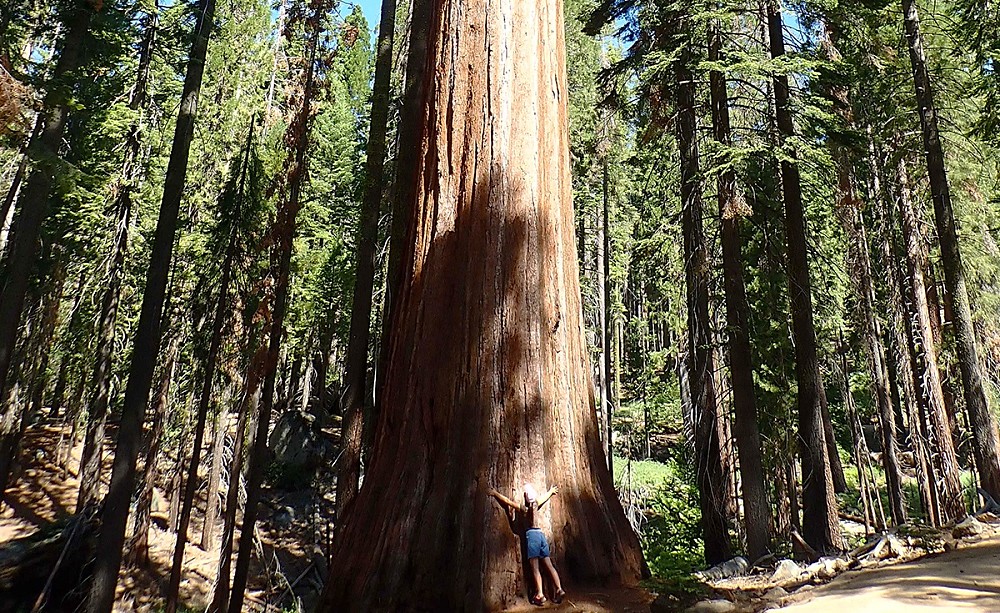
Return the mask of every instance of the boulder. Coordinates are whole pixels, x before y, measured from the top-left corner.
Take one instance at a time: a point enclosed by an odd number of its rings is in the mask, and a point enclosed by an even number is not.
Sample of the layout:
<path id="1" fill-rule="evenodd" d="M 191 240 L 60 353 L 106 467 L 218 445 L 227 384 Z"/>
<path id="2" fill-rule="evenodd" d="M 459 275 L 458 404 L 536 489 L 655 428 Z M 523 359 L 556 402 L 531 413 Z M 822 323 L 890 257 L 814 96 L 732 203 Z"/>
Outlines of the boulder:
<path id="1" fill-rule="evenodd" d="M 315 416 L 306 412 L 295 410 L 290 410 L 285 412 L 279 417 L 269 440 L 269 447 L 274 456 L 274 461 L 294 470 L 309 470 L 319 466 L 323 458 L 323 448 L 314 426 Z"/>
<path id="2" fill-rule="evenodd" d="M 952 531 L 952 536 L 957 539 L 960 538 L 967 538 L 981 535 L 986 529 L 985 525 L 972 516 L 968 516 L 955 526 Z"/>
<path id="3" fill-rule="evenodd" d="M 707 581 L 716 581 L 746 574 L 749 567 L 748 561 L 742 555 L 737 557 L 697 574 L 700 579 Z"/>
<path id="4" fill-rule="evenodd" d="M 729 613 L 737 611 L 737 606 L 732 601 L 721 599 L 699 601 L 686 610 L 687 613 Z"/>
<path id="5" fill-rule="evenodd" d="M 785 559 L 779 562 L 774 572 L 770 577 L 770 581 L 779 584 L 799 576 L 803 569 L 795 562 L 791 560 Z"/>
<path id="6" fill-rule="evenodd" d="M 783 588 L 779 586 L 777 586 L 770 589 L 763 594 L 762 598 L 767 601 L 775 602 L 787 596 L 788 592 Z"/>

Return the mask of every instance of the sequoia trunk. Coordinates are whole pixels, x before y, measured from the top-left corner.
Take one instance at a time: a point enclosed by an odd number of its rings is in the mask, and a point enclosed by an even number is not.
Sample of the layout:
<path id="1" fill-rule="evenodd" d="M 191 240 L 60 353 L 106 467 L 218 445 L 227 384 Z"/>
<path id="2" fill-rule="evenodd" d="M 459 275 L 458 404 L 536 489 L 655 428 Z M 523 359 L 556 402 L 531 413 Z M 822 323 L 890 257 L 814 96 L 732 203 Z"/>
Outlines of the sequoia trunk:
<path id="1" fill-rule="evenodd" d="M 639 546 L 620 506 L 602 453 L 584 343 L 572 214 L 566 106 L 567 94 L 561 0 L 415 2 L 414 15 L 426 13 L 427 53 L 411 49 L 410 66 L 420 66 L 426 75 L 410 100 L 416 125 L 403 125 L 400 151 L 417 150 L 413 180 L 399 184 L 403 205 L 413 205 L 399 289 L 392 308 L 386 385 L 380 411 L 371 469 L 337 540 L 331 574 L 319 607 L 325 610 L 427 608 L 474 611 L 506 607 L 525 594 L 526 560 L 504 511 L 486 494 L 491 485 L 510 495 L 524 483 L 559 486 L 560 493 L 540 511 L 539 525 L 553 536 L 552 559 L 571 584 L 635 583 L 645 571 Z M 428 356 L 435 356 L 436 368 L 421 367 Z"/>

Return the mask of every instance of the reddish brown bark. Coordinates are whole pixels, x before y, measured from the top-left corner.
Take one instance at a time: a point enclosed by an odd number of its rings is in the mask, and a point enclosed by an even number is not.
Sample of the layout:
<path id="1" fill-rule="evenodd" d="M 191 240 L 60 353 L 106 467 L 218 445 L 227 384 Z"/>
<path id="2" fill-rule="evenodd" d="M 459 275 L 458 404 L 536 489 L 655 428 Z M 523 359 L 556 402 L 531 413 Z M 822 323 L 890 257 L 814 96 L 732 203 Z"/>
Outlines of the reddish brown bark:
<path id="1" fill-rule="evenodd" d="M 400 150 L 416 149 L 418 162 L 413 182 L 400 184 L 401 199 L 413 209 L 389 339 L 387 381 L 381 406 L 371 469 L 337 540 L 331 574 L 319 607 L 324 610 L 493 610 L 513 604 L 526 590 L 519 535 L 487 492 L 491 485 L 511 495 L 525 482 L 560 486 L 559 494 L 541 510 L 540 525 L 551 537 L 553 560 L 570 584 L 635 584 L 643 573 L 641 552 L 614 491 L 597 434 L 597 419 L 586 364 L 571 201 L 561 0 L 496 3 L 483 0 L 440 2 L 414 2 L 414 20 L 426 14 L 427 52 L 411 55 L 410 65 L 421 65 L 427 76 L 409 103 L 420 110 Z"/>

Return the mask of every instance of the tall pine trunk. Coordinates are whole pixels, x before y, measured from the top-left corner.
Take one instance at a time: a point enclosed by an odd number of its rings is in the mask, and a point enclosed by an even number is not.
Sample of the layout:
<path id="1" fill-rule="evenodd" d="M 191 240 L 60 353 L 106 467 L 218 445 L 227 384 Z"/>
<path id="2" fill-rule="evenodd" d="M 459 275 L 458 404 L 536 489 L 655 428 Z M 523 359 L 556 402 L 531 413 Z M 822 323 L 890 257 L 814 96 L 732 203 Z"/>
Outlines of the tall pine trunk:
<path id="1" fill-rule="evenodd" d="M 802 502 L 803 518 L 803 536 L 806 542 L 819 553 L 841 548 L 838 512 L 821 408 L 825 403 L 825 392 L 822 386 L 817 353 L 815 327 L 813 319 L 804 209 L 802 201 L 799 170 L 794 151 L 787 150 L 781 164 L 781 180 L 785 211 L 785 226 L 789 291 L 796 362 L 797 398 L 803 486 Z M 789 106 L 790 96 L 787 75 L 778 75 L 773 78 L 777 127 L 784 147 L 791 147 L 794 140 L 794 126 Z M 771 57 L 777 59 L 784 55 L 783 25 L 777 0 L 769 0 L 766 5 Z"/>
<path id="2" fill-rule="evenodd" d="M 958 464 L 943 396 L 940 375 L 928 308 L 926 288 L 923 272 L 926 255 L 923 248 L 917 218 L 910 195 L 908 174 L 903 159 L 897 162 L 896 179 L 899 190 L 898 206 L 902 225 L 908 281 L 906 285 L 906 296 L 910 306 L 912 341 L 919 377 L 918 389 L 922 389 L 923 404 L 928 422 L 927 435 L 931 442 L 933 469 L 938 481 L 936 489 L 939 497 L 939 522 L 943 524 L 964 517 L 965 509 L 962 497 Z"/>
<path id="3" fill-rule="evenodd" d="M 4 397 L 12 381 L 12 365 L 26 294 L 37 257 L 39 239 L 42 225 L 48 213 L 51 187 L 56 181 L 59 153 L 72 99 L 64 80 L 71 78 L 81 59 L 95 7 L 85 2 L 74 5 L 66 25 L 67 29 L 44 103 L 40 127 L 28 149 L 33 167 L 19 196 L 19 214 L 9 253 L 4 263 L 3 286 L 0 290 L 0 398 Z M 4 431 L 0 440 L 0 458 L 10 457 L 16 444 L 14 432 Z M 1 462 L 0 467 L 0 492 L 5 491 L 9 481 L 11 466 L 10 462 Z"/>
<path id="4" fill-rule="evenodd" d="M 921 36 L 916 0 L 903 0 L 904 25 L 908 43 L 929 178 L 946 287 L 951 298 L 954 315 L 953 324 L 957 357 L 961 373 L 964 396 L 973 434 L 973 449 L 982 487 L 995 498 L 1000 498 L 1000 448 L 996 422 L 988 407 L 977 348 L 971 308 L 959 246 L 958 232 L 951 200 L 935 102 Z"/>
<path id="5" fill-rule="evenodd" d="M 106 499 L 97 549 L 103 553 L 96 560 L 87 613 L 109 613 L 112 607 L 121 563 L 130 500 L 135 488 L 135 473 L 144 418 L 161 338 L 161 319 L 177 224 L 177 220 L 187 172 L 187 166 L 210 34 L 214 22 L 215 0 L 203 0 L 188 63 L 168 166 L 139 318 L 137 326 L 117 441 L 110 489 Z"/>
<path id="6" fill-rule="evenodd" d="M 706 561 L 710 566 L 732 558 L 725 506 L 728 486 L 721 456 L 712 343 L 711 319 L 709 315 L 710 269 L 708 246 L 704 235 L 702 190 L 698 149 L 695 84 L 690 65 L 693 61 L 690 42 L 683 41 L 675 69 L 677 96 L 677 136 L 680 153 L 682 224 L 683 231 L 689 341 L 686 354 L 694 435 L 695 459 Z"/>
<path id="7" fill-rule="evenodd" d="M 384 185 L 384 168 L 392 66 L 396 0 L 383 0 L 381 10 L 366 164 L 366 184 L 358 231 L 356 271 L 346 365 L 343 415 L 341 464 L 337 479 L 337 516 L 342 517 L 344 510 L 357 493 L 363 435 L 362 418 L 368 387 L 367 378 L 373 290 L 375 275 L 375 251 Z"/>
<path id="8" fill-rule="evenodd" d="M 411 50 L 410 65 L 422 65 L 425 77 L 412 98 L 415 124 L 403 126 L 400 150 L 417 152 L 411 181 L 399 184 L 404 205 L 413 205 L 401 280 L 392 312 L 388 367 L 371 468 L 334 547 L 334 557 L 320 609 L 340 611 L 411 608 L 477 611 L 510 606 L 526 589 L 526 561 L 503 510 L 487 493 L 491 485 L 511 495 L 526 482 L 559 486 L 561 492 L 539 512 L 540 527 L 554 533 L 551 558 L 563 574 L 576 585 L 636 582 L 644 570 L 638 542 L 616 497 L 597 434 L 597 419 L 586 363 L 572 213 L 567 134 L 565 57 L 561 1 L 519 2 L 458 1 L 450 5 L 423 0 L 414 3 L 414 20 L 428 32 L 427 53 Z M 429 354 L 437 357 L 436 368 L 418 368 Z"/>
<path id="9" fill-rule="evenodd" d="M 759 559 L 768 553 L 770 546 L 770 513 L 764 480 L 761 439 L 758 424 L 750 336 L 750 313 L 743 273 L 742 256 L 742 241 L 739 231 L 740 220 L 744 214 L 736 189 L 736 172 L 730 167 L 719 173 L 717 189 L 720 218 L 729 360 L 735 418 L 734 432 L 739 461 L 744 511 L 744 527 L 747 545 L 746 552 L 751 561 Z M 729 102 L 726 78 L 722 71 L 714 70 L 709 73 L 714 137 L 721 146 L 728 147 L 732 144 L 730 125 Z M 716 64 L 722 60 L 720 25 L 717 21 L 709 25 L 708 60 Z"/>
<path id="10" fill-rule="evenodd" d="M 899 525 L 906 521 L 906 517 L 894 431 L 892 401 L 880 322 L 876 316 L 875 294 L 867 234 L 862 211 L 862 203 L 855 191 L 851 150 L 836 139 L 831 139 L 830 143 L 837 171 L 837 212 L 848 240 L 847 266 L 858 305 L 854 327 L 864 339 L 868 357 L 869 374 L 873 388 L 881 436 L 883 466 L 885 471 L 887 491 L 894 525 Z M 835 112 L 848 129 L 854 128 L 854 117 L 847 86 L 833 84 L 828 88 Z M 829 42 L 828 49 L 831 62 L 839 62 L 841 57 L 837 47 L 838 30 L 827 21 L 826 29 Z"/>
<path id="11" fill-rule="evenodd" d="M 312 116 L 312 98 L 315 93 L 315 68 L 319 39 L 322 32 L 321 4 L 316 4 L 314 14 L 306 21 L 312 29 L 307 44 L 307 66 L 303 85 L 301 107 L 287 133 L 295 146 L 288 169 L 288 194 L 279 207 L 273 227 L 272 269 L 271 273 L 275 286 L 274 302 L 268 338 L 268 351 L 264 366 L 264 382 L 256 432 L 250 456 L 245 507 L 228 611 L 241 611 L 248 579 L 250 559 L 267 452 L 267 439 L 273 407 L 283 328 L 290 292 L 291 257 L 302 188 L 305 179 L 308 147 Z"/>

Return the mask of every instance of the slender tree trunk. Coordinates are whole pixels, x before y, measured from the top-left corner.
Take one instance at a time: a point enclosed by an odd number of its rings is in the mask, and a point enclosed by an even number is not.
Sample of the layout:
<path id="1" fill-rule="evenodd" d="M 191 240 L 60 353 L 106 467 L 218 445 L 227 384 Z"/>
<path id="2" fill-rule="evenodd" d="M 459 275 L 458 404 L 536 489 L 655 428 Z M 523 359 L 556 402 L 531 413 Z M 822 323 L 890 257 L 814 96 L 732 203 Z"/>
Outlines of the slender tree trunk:
<path id="1" fill-rule="evenodd" d="M 290 293 L 289 279 L 297 214 L 300 207 L 300 196 L 306 172 L 306 154 L 308 150 L 312 99 L 314 92 L 314 72 L 318 43 L 321 32 L 321 20 L 317 14 L 308 21 L 313 29 L 308 42 L 308 64 L 303 85 L 301 110 L 287 132 L 297 138 L 288 174 L 289 195 L 279 208 L 273 228 L 272 274 L 275 284 L 275 296 L 268 342 L 268 353 L 264 368 L 265 373 L 261 406 L 249 464 L 246 501 L 228 611 L 241 611 L 248 579 L 250 558 L 267 452 L 267 438 L 272 412 L 283 325 Z"/>
<path id="2" fill-rule="evenodd" d="M 237 242 L 237 234 L 235 223 L 230 231 L 229 240 L 223 265 L 219 293 L 215 307 L 209 351 L 205 363 L 196 417 L 193 445 L 184 488 L 183 504 L 179 520 L 169 583 L 166 598 L 166 613 L 177 613 L 179 588 L 183 567 L 183 560 L 191 514 L 199 480 L 198 475 L 207 419 L 217 367 L 218 359 L 226 327 L 227 314 L 231 307 L 229 303 L 229 290 Z M 250 148 L 248 142 L 247 151 L 248 157 Z M 244 169 L 248 162 L 244 159 Z M 245 174 L 240 177 L 242 183 Z"/>
<path id="3" fill-rule="evenodd" d="M 1000 445 L 998 441 L 997 426 L 987 404 L 978 354 L 971 307 L 966 285 L 954 212 L 951 201 L 934 97 L 924 52 L 916 0 L 903 0 L 904 24 L 908 43 L 927 165 L 946 286 L 951 299 L 954 313 L 953 326 L 957 356 L 962 376 L 963 392 L 973 434 L 973 450 L 980 476 L 982 487 L 995 498 L 1000 498 Z"/>
<path id="4" fill-rule="evenodd" d="M 371 468 L 335 543 L 330 575 L 318 608 L 341 611 L 410 608 L 475 611 L 494 610 L 513 604 L 526 587 L 521 549 L 504 512 L 488 494 L 490 485 L 508 493 L 525 482 L 559 484 L 559 494 L 539 512 L 540 527 L 555 531 L 551 560 L 573 584 L 635 583 L 644 571 L 639 546 L 615 494 L 597 434 L 597 418 L 587 372 L 572 212 L 567 134 L 565 57 L 561 0 L 502 3 L 466 0 L 450 6 L 427 0 L 414 3 L 414 23 L 427 24 L 428 52 L 411 52 L 410 64 L 423 64 L 427 76 L 409 103 L 417 108 L 416 125 L 404 126 L 400 149 L 417 151 L 412 184 L 401 182 L 405 203 L 413 205 L 402 277 L 392 317 L 387 374 Z M 427 355 L 437 356 L 436 369 L 418 368 Z M 533 27 L 507 27 L 502 24 L 529 24 Z"/>
<path id="5" fill-rule="evenodd" d="M 141 172 L 142 128 L 141 115 L 131 125 L 127 136 L 125 153 L 119 177 L 113 189 L 115 196 L 113 207 L 115 214 L 111 260 L 107 271 L 107 284 L 103 293 L 97 333 L 96 357 L 92 380 L 93 395 L 89 406 L 86 435 L 80 465 L 80 486 L 77 503 L 78 511 L 98 500 L 101 478 L 101 464 L 111 381 L 111 372 L 114 352 L 115 328 L 132 212 L 132 195 L 137 188 Z M 146 16 L 144 36 L 140 54 L 136 81 L 131 93 L 129 107 L 133 110 L 144 109 L 146 105 L 150 66 L 156 29 L 156 14 Z"/>
<path id="6" fill-rule="evenodd" d="M 827 450 L 827 455 L 829 459 L 832 481 L 835 493 L 843 493 L 847 491 L 846 479 L 833 426 L 821 373 L 820 374 L 819 388 L 824 391 L 819 395 L 824 439 Z"/>
<path id="7" fill-rule="evenodd" d="M 607 365 L 609 360 L 609 351 L 605 332 L 607 328 L 607 308 L 604 289 L 606 284 L 604 270 L 605 250 L 603 206 L 597 214 L 599 218 L 595 224 L 596 230 L 594 235 L 595 245 L 595 260 L 594 265 L 595 275 L 594 286 L 596 298 L 596 322 L 595 344 L 598 350 L 596 371 L 596 383 L 597 411 L 599 422 L 599 434 L 606 458 L 610 450 L 607 414 L 610 397 L 608 393 L 608 383 L 610 371 Z"/>
<path id="8" fill-rule="evenodd" d="M 896 180 L 900 193 L 897 201 L 902 224 L 904 241 L 906 246 L 906 263 L 909 283 L 905 286 L 913 320 L 913 344 L 918 362 L 919 384 L 915 389 L 922 389 L 929 424 L 928 433 L 933 451 L 933 468 L 940 481 L 935 489 L 939 489 L 941 523 L 959 519 L 965 516 L 965 509 L 962 497 L 957 458 L 953 444 L 950 425 L 945 408 L 927 302 L 923 268 L 926 257 L 924 253 L 914 208 L 910 196 L 907 171 L 904 162 L 901 158 L 897 164 Z"/>
<path id="9" fill-rule="evenodd" d="M 736 192 L 736 173 L 731 167 L 719 172 L 717 189 L 720 219 L 729 357 L 735 420 L 734 432 L 739 460 L 744 510 L 744 525 L 747 543 L 747 556 L 753 561 L 759 559 L 768 553 L 770 544 L 770 514 L 764 481 L 764 472 L 753 377 L 752 351 L 750 341 L 749 307 L 744 280 L 742 261 L 742 242 L 739 231 L 739 223 L 744 214 L 745 204 Z M 725 147 L 731 146 L 729 103 L 726 78 L 723 72 L 714 70 L 709 73 L 714 136 L 716 141 Z M 708 58 L 713 64 L 721 61 L 722 42 L 718 22 L 712 22 L 709 29 Z"/>
<path id="10" fill-rule="evenodd" d="M 241 401 L 234 442 L 233 459 L 229 469 L 229 478 L 225 504 L 224 525 L 220 548 L 219 564 L 212 602 L 208 608 L 208 613 L 224 613 L 228 610 L 233 541 L 239 503 L 239 487 L 246 455 L 245 444 L 247 428 L 251 415 L 256 412 L 260 398 L 260 389 L 268 353 L 266 345 L 261 345 L 251 359 L 246 378 L 245 388 Z"/>
<path id="11" fill-rule="evenodd" d="M 602 226 L 599 235 L 601 242 L 599 247 L 600 267 L 598 290 L 601 294 L 600 305 L 602 373 L 601 372 L 602 386 L 601 393 L 605 435 L 606 455 L 609 471 L 613 474 L 613 409 L 615 389 L 612 383 L 614 343 L 613 335 L 614 318 L 611 307 L 612 283 L 610 271 L 611 252 L 610 233 L 610 193 L 608 160 L 604 159 L 602 171 Z"/>
<path id="12" fill-rule="evenodd" d="M 838 512 L 823 427 L 822 409 L 825 393 L 821 383 L 817 354 L 815 327 L 813 321 L 804 211 L 802 202 L 799 170 L 792 151 L 785 151 L 787 158 L 781 161 L 781 179 L 785 209 L 785 226 L 788 260 L 788 277 L 796 361 L 796 374 L 798 393 L 799 432 L 802 458 L 803 486 L 803 536 L 807 543 L 821 553 L 841 548 Z M 795 135 L 789 106 L 790 98 L 787 75 L 773 77 L 777 125 L 783 145 L 790 145 Z M 776 59 L 784 55 L 783 27 L 777 0 L 767 2 L 767 17 L 771 56 Z"/>
<path id="13" fill-rule="evenodd" d="M 170 387 L 174 377 L 179 341 L 175 337 L 169 345 L 165 362 L 162 367 L 158 389 L 153 406 L 153 417 L 145 447 L 145 460 L 141 490 L 138 497 L 134 532 L 129 542 L 126 562 L 134 568 L 146 568 L 150 563 L 148 538 L 151 522 L 152 503 L 158 472 L 158 463 L 169 402 Z"/>
<path id="14" fill-rule="evenodd" d="M 48 213 L 50 190 L 55 181 L 56 167 L 71 99 L 63 82 L 78 66 L 95 7 L 86 2 L 74 6 L 68 19 L 67 32 L 62 44 L 46 98 L 39 132 L 29 147 L 29 155 L 35 163 L 19 197 L 20 211 L 9 254 L 5 262 L 2 291 L 0 289 L 0 397 L 3 397 L 11 381 L 9 376 L 27 290 L 37 256 L 39 238 L 42 224 Z M 9 479 L 10 465 L 0 467 L 0 488 L 5 488 Z"/>
<path id="15" fill-rule="evenodd" d="M 221 410 L 217 413 L 212 454 L 212 460 L 207 485 L 207 491 L 206 506 L 200 546 L 203 551 L 210 551 L 214 546 L 215 529 L 219 513 L 219 483 L 226 436 L 228 432 L 230 420 L 227 408 L 231 392 L 229 392 Z"/>
<path id="16" fill-rule="evenodd" d="M 161 337 L 161 319 L 176 230 L 178 214 L 186 177 L 187 165 L 211 29 L 214 22 L 215 0 L 203 0 L 188 63 L 164 187 L 134 344 L 132 362 L 129 373 L 117 442 L 110 489 L 105 501 L 98 548 L 103 553 L 96 560 L 87 613 L 109 613 L 112 607 L 121 563 L 130 499 L 134 491 L 136 466 L 144 417 Z"/>
<path id="17" fill-rule="evenodd" d="M 341 464 L 337 479 L 337 517 L 342 517 L 344 511 L 357 493 L 363 435 L 362 417 L 368 389 L 367 380 L 372 301 L 375 273 L 375 252 L 384 183 L 384 165 L 391 79 L 396 0 L 384 0 L 382 4 L 375 71 L 366 165 L 366 186 L 358 231 L 356 272 L 346 364 L 343 415 Z"/>
<path id="18" fill-rule="evenodd" d="M 936 350 L 944 347 L 944 319 L 942 297 L 935 276 L 935 268 L 930 258 L 926 256 L 924 271 L 928 309 L 932 334 Z M 951 432 L 953 445 L 961 462 L 964 458 L 962 452 L 963 431 L 959 419 L 959 408 L 955 392 L 951 384 L 954 380 L 954 368 L 950 368 L 948 363 L 939 363 L 943 401 Z M 918 224 L 923 228 L 925 220 L 917 208 Z"/>
<path id="19" fill-rule="evenodd" d="M 710 566 L 732 558 L 725 508 L 727 485 L 722 462 L 718 424 L 719 419 L 714 375 L 711 322 L 709 314 L 710 269 L 708 246 L 704 235 L 702 191 L 698 152 L 695 84 L 690 65 L 693 60 L 690 43 L 683 43 L 676 66 L 677 106 L 677 133 L 681 164 L 681 198 L 687 296 L 687 322 L 689 334 L 687 360 L 696 466 L 705 548 L 705 560 Z"/>

